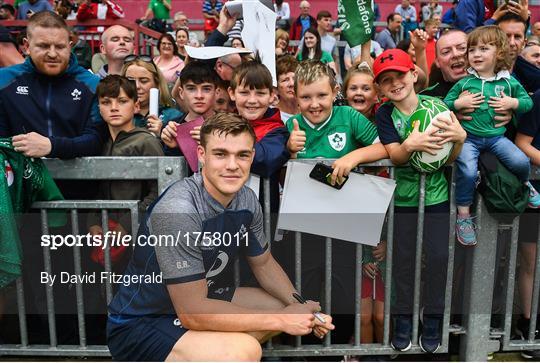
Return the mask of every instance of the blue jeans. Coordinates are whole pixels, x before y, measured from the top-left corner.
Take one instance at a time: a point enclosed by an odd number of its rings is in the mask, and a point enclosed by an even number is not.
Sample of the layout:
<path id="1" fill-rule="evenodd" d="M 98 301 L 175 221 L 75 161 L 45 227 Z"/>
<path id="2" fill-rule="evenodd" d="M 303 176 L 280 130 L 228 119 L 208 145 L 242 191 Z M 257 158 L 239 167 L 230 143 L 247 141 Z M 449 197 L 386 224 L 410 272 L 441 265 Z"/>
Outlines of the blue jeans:
<path id="1" fill-rule="evenodd" d="M 460 154 L 456 160 L 457 169 L 456 176 L 456 202 L 457 206 L 470 206 L 473 202 L 478 170 L 478 160 L 480 153 L 485 151 L 493 153 L 505 167 L 517 176 L 520 181 L 527 182 L 530 171 L 530 160 L 517 146 L 504 136 L 484 137 L 479 137 L 474 135 L 468 134 Z"/>

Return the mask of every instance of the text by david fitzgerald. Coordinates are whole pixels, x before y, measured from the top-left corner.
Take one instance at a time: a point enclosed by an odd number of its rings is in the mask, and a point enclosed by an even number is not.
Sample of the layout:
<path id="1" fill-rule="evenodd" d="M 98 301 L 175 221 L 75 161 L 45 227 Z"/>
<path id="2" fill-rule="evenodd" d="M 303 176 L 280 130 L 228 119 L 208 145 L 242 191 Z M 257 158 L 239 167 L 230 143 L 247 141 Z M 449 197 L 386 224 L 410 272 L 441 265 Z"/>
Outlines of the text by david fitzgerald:
<path id="1" fill-rule="evenodd" d="M 162 273 L 157 274 L 153 272 L 149 274 L 139 275 L 119 274 L 112 272 L 103 271 L 99 273 L 93 272 L 79 275 L 66 272 L 62 272 L 59 274 L 51 274 L 42 270 L 41 275 L 41 283 L 52 286 L 56 283 L 65 284 L 94 284 L 96 283 L 101 284 L 105 283 L 120 284 L 127 286 L 132 284 L 149 283 L 162 283 Z"/>

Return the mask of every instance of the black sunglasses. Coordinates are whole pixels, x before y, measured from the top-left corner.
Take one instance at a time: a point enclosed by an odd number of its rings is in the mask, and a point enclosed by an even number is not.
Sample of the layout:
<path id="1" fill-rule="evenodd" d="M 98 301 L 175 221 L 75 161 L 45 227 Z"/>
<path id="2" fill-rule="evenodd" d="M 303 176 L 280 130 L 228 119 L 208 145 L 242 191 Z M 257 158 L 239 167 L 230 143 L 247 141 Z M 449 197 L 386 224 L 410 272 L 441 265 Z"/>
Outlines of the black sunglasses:
<path id="1" fill-rule="evenodd" d="M 138 60 L 140 60 L 146 63 L 150 63 L 154 65 L 153 58 L 147 55 L 136 55 L 132 54 L 125 57 L 123 62 L 126 63 Z"/>

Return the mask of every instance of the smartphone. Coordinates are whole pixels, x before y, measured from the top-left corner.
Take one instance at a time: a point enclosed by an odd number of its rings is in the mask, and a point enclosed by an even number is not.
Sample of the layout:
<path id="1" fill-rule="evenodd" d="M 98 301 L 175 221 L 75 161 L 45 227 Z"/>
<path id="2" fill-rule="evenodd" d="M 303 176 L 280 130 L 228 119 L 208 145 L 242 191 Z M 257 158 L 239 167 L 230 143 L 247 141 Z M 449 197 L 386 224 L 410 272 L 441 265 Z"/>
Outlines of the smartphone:
<path id="1" fill-rule="evenodd" d="M 336 183 L 333 185 L 331 185 L 331 176 L 334 170 L 329 166 L 321 162 L 317 163 L 309 174 L 310 178 L 314 179 L 322 183 L 339 190 L 342 188 L 348 179 L 348 176 L 342 177 L 342 180 L 336 180 Z"/>

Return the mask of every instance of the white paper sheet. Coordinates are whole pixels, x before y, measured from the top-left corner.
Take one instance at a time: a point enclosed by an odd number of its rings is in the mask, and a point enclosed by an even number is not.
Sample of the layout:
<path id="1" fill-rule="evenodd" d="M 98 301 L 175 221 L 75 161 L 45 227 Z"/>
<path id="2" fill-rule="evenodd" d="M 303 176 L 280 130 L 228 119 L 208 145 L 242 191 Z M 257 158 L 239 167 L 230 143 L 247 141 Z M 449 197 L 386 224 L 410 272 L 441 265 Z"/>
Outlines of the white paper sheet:
<path id="1" fill-rule="evenodd" d="M 309 174 L 315 165 L 299 161 L 290 161 L 288 166 L 277 226 L 278 230 L 287 230 L 308 233 L 374 246 L 379 242 L 384 219 L 395 188 L 394 180 L 363 174 L 351 173 L 348 180 L 340 191 L 310 178 Z M 277 240 L 281 233 L 277 232 Z"/>
<path id="2" fill-rule="evenodd" d="M 277 82 L 275 66 L 275 34 L 276 14 L 259 1 L 255 0 L 242 1 L 243 11 L 244 26 L 241 34 L 244 45 L 255 53 L 259 54 L 261 61 L 269 70 L 272 75 L 273 85 L 277 88 Z"/>
<path id="3" fill-rule="evenodd" d="M 209 59 L 214 59 L 219 58 L 226 55 L 233 54 L 247 54 L 252 52 L 251 50 L 247 49 L 227 47 L 209 46 L 211 47 L 194 47 L 186 45 L 185 48 L 187 53 L 191 58 L 204 60 Z"/>
<path id="4" fill-rule="evenodd" d="M 260 182 L 260 178 L 259 176 L 254 174 L 250 174 L 250 178 L 248 180 L 245 185 L 254 191 L 257 197 L 258 198 L 259 198 Z"/>

